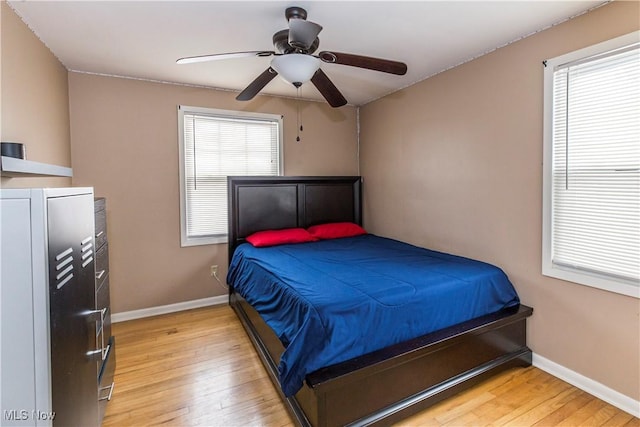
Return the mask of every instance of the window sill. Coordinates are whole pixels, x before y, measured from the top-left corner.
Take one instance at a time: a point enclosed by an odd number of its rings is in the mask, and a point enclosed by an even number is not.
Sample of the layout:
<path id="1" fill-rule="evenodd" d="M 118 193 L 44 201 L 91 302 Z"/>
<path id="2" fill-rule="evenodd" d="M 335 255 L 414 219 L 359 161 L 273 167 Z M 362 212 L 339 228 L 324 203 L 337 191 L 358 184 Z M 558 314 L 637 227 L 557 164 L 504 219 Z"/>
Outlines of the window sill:
<path id="1" fill-rule="evenodd" d="M 552 264 L 548 266 L 543 266 L 542 274 L 545 276 L 563 280 L 615 293 L 640 299 L 640 285 L 631 281 L 617 280 L 612 278 Z"/>
<path id="2" fill-rule="evenodd" d="M 209 237 L 191 238 L 181 240 L 181 247 L 188 247 L 205 245 L 222 244 L 228 244 L 228 237 L 226 236 Z"/>

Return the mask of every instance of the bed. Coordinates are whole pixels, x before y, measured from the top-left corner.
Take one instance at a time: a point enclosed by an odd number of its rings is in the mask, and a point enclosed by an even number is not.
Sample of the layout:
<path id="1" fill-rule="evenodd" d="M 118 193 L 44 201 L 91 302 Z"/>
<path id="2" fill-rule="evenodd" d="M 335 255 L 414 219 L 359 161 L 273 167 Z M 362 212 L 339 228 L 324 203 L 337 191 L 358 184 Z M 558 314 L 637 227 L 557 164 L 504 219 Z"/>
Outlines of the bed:
<path id="1" fill-rule="evenodd" d="M 281 386 L 278 370 L 281 361 L 287 362 L 286 348 L 276 333 L 264 320 L 274 321 L 257 313 L 260 305 L 244 292 L 246 299 L 232 286 L 235 280 L 240 291 L 250 283 L 258 281 L 254 276 L 243 283 L 235 277 L 230 281 L 229 301 L 256 348 L 271 378 L 296 422 L 302 426 L 387 425 L 406 417 L 473 385 L 498 372 L 513 367 L 531 365 L 531 352 L 526 345 L 526 318 L 532 314 L 532 308 L 512 301 L 499 310 L 465 320 L 461 322 L 360 354 L 349 355 L 346 359 L 305 373 L 302 387 Z M 346 221 L 361 224 L 361 179 L 356 177 L 229 177 L 229 260 L 238 249 L 238 256 L 251 257 L 251 246 L 243 244 L 248 236 L 258 231 L 310 226 L 318 224 Z M 369 245 L 377 236 L 358 236 L 339 244 Z M 289 256 L 299 254 L 284 247 L 273 251 Z M 328 246 L 335 252 L 339 247 L 329 241 Z M 315 349 L 308 354 L 319 353 Z"/>

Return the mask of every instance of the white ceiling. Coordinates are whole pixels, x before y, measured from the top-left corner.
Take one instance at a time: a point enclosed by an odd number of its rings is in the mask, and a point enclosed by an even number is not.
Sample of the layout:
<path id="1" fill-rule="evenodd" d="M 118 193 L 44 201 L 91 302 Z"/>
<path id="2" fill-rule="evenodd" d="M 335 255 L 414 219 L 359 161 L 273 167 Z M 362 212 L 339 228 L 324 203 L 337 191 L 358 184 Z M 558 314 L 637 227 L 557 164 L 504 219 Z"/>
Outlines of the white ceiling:
<path id="1" fill-rule="evenodd" d="M 572 1 L 471 1 L 138 1 L 9 1 L 10 5 L 69 70 L 171 82 L 235 90 L 241 90 L 269 66 L 270 58 L 255 57 L 180 65 L 174 63 L 179 57 L 239 51 L 273 50 L 271 37 L 277 31 L 288 27 L 284 12 L 288 6 L 301 6 L 307 10 L 309 20 L 323 25 L 318 52 L 325 50 L 357 54 L 401 61 L 409 65 L 406 76 L 398 76 L 340 65 L 322 63 L 322 68 L 352 105 L 362 105 L 499 47 L 602 4 L 604 0 Z M 267 85 L 261 93 L 286 96 L 297 96 L 293 86 L 277 78 Z M 323 99 L 313 85 L 309 83 L 302 86 L 302 98 Z"/>

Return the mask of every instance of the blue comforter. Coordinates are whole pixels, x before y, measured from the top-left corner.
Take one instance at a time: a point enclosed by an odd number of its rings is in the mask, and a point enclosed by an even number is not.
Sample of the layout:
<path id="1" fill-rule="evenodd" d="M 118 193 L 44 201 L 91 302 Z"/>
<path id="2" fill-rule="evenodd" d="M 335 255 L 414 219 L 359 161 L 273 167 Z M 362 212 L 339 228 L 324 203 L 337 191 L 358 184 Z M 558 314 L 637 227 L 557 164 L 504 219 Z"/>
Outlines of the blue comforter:
<path id="1" fill-rule="evenodd" d="M 236 249 L 228 273 L 227 282 L 255 308 L 277 335 L 285 347 L 279 366 L 280 383 L 285 396 L 293 396 L 301 387 L 306 375 L 318 369 L 490 313 L 519 304 L 519 299 L 512 285 L 502 270 L 490 264 L 416 247 L 405 243 L 368 234 L 361 236 L 308 243 L 259 248 L 244 243 Z"/>

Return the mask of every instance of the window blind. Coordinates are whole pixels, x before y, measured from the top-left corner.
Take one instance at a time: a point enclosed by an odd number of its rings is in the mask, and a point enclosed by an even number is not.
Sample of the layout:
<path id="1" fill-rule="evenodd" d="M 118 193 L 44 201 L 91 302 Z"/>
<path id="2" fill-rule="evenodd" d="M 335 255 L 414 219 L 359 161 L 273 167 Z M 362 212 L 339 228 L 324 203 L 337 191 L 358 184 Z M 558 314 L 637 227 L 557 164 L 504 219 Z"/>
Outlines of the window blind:
<path id="1" fill-rule="evenodd" d="M 183 115 L 184 161 L 184 198 L 187 239 L 207 237 L 227 238 L 227 176 L 236 175 L 279 175 L 281 170 L 280 157 L 280 119 L 257 118 L 197 113 L 185 111 Z"/>
<path id="2" fill-rule="evenodd" d="M 636 285 L 640 282 L 640 47 L 636 45 L 597 57 L 557 66 L 553 74 L 552 197 L 552 264 L 627 281 Z"/>

